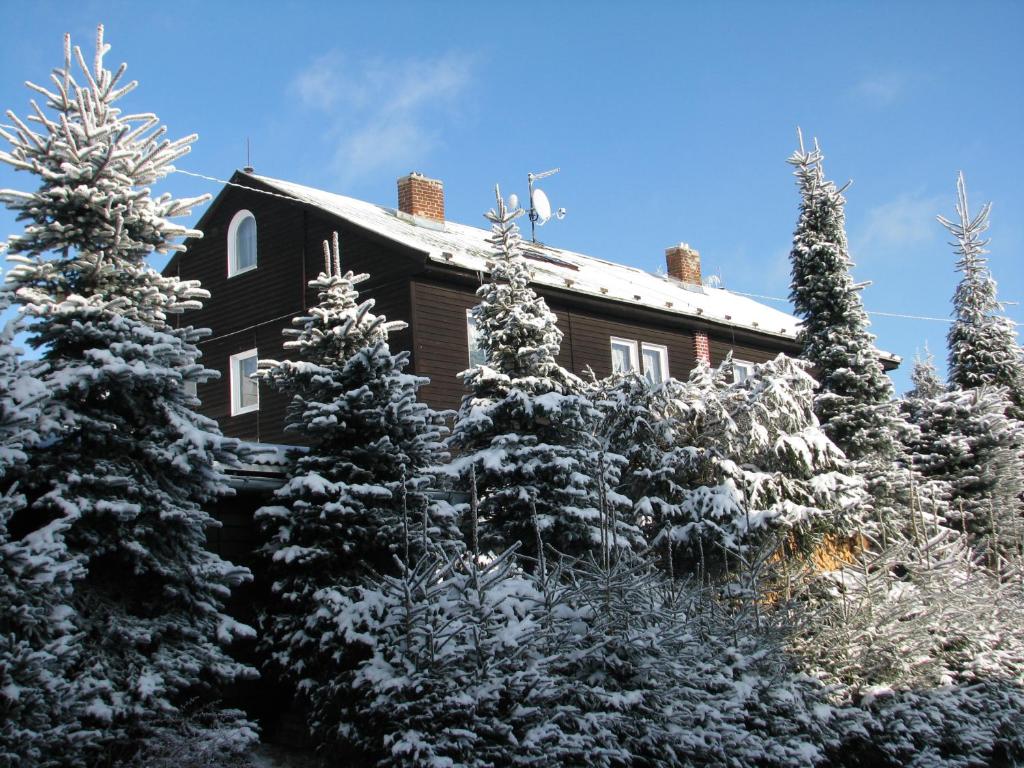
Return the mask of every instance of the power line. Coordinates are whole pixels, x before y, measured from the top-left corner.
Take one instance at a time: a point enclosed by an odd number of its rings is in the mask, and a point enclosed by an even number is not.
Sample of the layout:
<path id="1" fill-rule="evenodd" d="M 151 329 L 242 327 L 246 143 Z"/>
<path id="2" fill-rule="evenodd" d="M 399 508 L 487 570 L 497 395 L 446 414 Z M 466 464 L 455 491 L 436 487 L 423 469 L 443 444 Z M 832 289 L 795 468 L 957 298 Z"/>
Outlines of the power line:
<path id="1" fill-rule="evenodd" d="M 886 312 L 865 310 L 866 314 L 885 317 L 941 322 L 949 324 L 953 322 L 952 319 L 935 317 Z M 790 301 L 784 298 L 744 292 L 725 289 L 732 293 L 744 296 L 774 301 L 787 303 Z"/>
<path id="2" fill-rule="evenodd" d="M 949 318 L 944 318 L 878 311 L 873 311 L 865 310 L 866 314 L 871 315 L 885 317 L 939 322 L 950 324 L 955 321 Z M 729 290 L 729 292 L 744 296 L 780 302 L 787 303 L 790 301 L 784 298 L 744 292 Z M 1019 324 L 1011 319 L 1007 318 L 1011 324 L 1018 326 Z M 1003 304 L 1014 304 L 1017 302 L 1000 302 Z"/>
<path id="3" fill-rule="evenodd" d="M 247 186 L 211 176 L 193 172 L 178 168 L 173 168 L 173 172 L 209 181 L 216 183 L 241 189 L 289 201 L 293 203 L 302 202 L 294 197 Z"/>

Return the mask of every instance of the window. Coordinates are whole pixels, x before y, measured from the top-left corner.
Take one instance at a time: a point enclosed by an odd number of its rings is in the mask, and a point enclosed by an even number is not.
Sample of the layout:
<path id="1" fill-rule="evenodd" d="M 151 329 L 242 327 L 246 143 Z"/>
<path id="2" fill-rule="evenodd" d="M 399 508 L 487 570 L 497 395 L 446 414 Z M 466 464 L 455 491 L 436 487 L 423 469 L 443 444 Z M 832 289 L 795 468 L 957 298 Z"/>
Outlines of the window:
<path id="1" fill-rule="evenodd" d="M 251 376 L 256 372 L 258 359 L 256 348 L 230 356 L 231 416 L 243 414 L 259 409 L 259 392 L 258 383 Z"/>
<path id="2" fill-rule="evenodd" d="M 613 373 L 639 372 L 642 366 L 643 375 L 654 384 L 661 384 L 669 377 L 668 356 L 667 346 L 644 342 L 639 345 L 640 354 L 638 358 L 638 343 L 634 340 L 612 337 L 611 342 L 612 366 Z"/>
<path id="3" fill-rule="evenodd" d="M 475 318 L 472 315 L 472 310 L 466 310 L 467 326 L 468 362 L 471 367 L 487 363 L 485 350 L 480 347 L 478 337 Z"/>
<path id="4" fill-rule="evenodd" d="M 197 382 L 194 380 L 187 380 L 183 382 L 183 388 L 186 395 L 193 397 L 197 397 L 198 389 Z"/>
<path id="5" fill-rule="evenodd" d="M 734 359 L 733 362 L 734 382 L 738 383 L 742 383 L 752 376 L 754 372 L 754 364 L 750 362 Z"/>
<path id="6" fill-rule="evenodd" d="M 668 377 L 668 358 L 667 347 L 654 344 L 642 343 L 642 361 L 644 374 L 652 384 L 662 384 Z"/>
<path id="7" fill-rule="evenodd" d="M 612 368 L 613 373 L 623 373 L 638 370 L 637 349 L 637 345 L 636 341 L 612 337 L 611 342 Z"/>
<path id="8" fill-rule="evenodd" d="M 247 210 L 241 210 L 233 217 L 228 230 L 228 278 L 255 269 L 257 265 L 257 245 L 256 222 L 252 213 Z"/>

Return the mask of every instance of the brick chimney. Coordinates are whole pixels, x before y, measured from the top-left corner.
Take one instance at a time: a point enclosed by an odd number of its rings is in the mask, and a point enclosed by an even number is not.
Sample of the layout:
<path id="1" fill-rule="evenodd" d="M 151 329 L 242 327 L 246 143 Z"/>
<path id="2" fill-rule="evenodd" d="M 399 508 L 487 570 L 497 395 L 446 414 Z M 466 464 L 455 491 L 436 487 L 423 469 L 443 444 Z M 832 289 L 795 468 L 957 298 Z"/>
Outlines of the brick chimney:
<path id="1" fill-rule="evenodd" d="M 687 284 L 702 285 L 701 266 L 699 252 L 683 242 L 666 249 L 667 274 Z M 711 365 L 710 342 L 707 331 L 695 330 L 693 334 L 693 351 L 696 360 Z"/>
<path id="2" fill-rule="evenodd" d="M 398 206 L 399 210 L 410 215 L 443 222 L 445 218 L 445 213 L 443 181 L 428 178 L 416 171 L 397 179 L 398 195 Z"/>
<path id="3" fill-rule="evenodd" d="M 698 252 L 685 243 L 680 243 L 665 250 L 668 275 L 685 283 L 701 285 L 702 281 L 700 256 Z"/>

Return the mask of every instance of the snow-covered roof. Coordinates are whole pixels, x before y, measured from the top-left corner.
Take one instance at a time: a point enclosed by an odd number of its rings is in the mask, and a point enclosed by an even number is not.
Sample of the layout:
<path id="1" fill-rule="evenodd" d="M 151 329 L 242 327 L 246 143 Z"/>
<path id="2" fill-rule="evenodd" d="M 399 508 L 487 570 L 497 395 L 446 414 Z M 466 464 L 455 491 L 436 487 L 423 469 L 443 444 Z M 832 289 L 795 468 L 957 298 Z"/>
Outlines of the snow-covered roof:
<path id="1" fill-rule="evenodd" d="M 788 339 L 795 339 L 799 320 L 786 313 L 724 289 L 686 284 L 671 277 L 542 244 L 524 242 L 535 282 L 541 285 L 704 320 L 720 325 Z M 488 272 L 493 249 L 487 242 L 489 230 L 448 221 L 442 223 L 420 219 L 387 207 L 269 177 L 252 175 L 254 179 L 280 192 L 424 254 L 433 262 L 459 267 L 475 272 Z"/>

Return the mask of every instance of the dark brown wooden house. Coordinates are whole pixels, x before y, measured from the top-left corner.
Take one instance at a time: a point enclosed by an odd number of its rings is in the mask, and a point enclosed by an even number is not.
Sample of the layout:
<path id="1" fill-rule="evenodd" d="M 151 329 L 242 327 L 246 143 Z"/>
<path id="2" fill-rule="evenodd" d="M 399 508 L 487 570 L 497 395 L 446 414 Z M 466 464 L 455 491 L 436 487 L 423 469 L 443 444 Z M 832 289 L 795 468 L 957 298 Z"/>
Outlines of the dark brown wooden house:
<path id="1" fill-rule="evenodd" d="M 466 311 L 477 303 L 475 291 L 488 272 L 493 257 L 486 240 L 490 232 L 445 220 L 442 183 L 413 173 L 399 180 L 397 210 L 287 182 L 237 171 L 196 226 L 205 233 L 169 262 L 164 273 L 199 281 L 212 294 L 203 307 L 180 320 L 213 331 L 201 344 L 204 364 L 221 372 L 221 378 L 198 387 L 203 412 L 217 420 L 225 434 L 251 441 L 278 444 L 295 442 L 283 429 L 287 398 L 259 389 L 249 377 L 259 358 L 283 358 L 282 331 L 317 298 L 306 284 L 322 270 L 322 243 L 338 231 L 344 268 L 370 275 L 358 288 L 388 319 L 405 321 L 409 327 L 391 336 L 392 348 L 410 351 L 412 372 L 431 379 L 421 396 L 437 409 L 457 409 L 464 390 L 456 374 L 470 366 L 471 335 Z M 687 376 L 700 357 L 716 365 L 732 351 L 742 377 L 745 364 L 766 361 L 781 352 L 797 354 L 795 318 L 728 291 L 702 285 L 699 254 L 683 243 L 666 249 L 666 274 L 656 274 L 532 242 L 525 253 L 533 269 L 534 287 L 556 314 L 564 336 L 559 361 L 580 375 L 589 367 L 600 378 L 618 367 L 633 367 L 655 378 Z M 212 512 L 223 526 L 210 530 L 210 546 L 228 559 L 254 568 L 255 581 L 233 592 L 231 608 L 237 617 L 252 623 L 270 588 L 254 552 L 258 542 L 252 512 L 269 500 L 271 491 L 280 485 L 288 460 L 280 446 L 264 446 L 267 450 L 230 474 L 238 495 L 221 500 Z M 282 705 L 289 694 L 266 681 L 239 685 L 228 700 L 260 718 L 268 741 L 303 745 L 304 726 L 296 712 Z M 242 659 L 254 660 L 252 647 L 235 649 Z"/>
<path id="2" fill-rule="evenodd" d="M 456 374 L 468 367 L 472 349 L 466 311 L 476 303 L 475 291 L 488 272 L 492 257 L 485 230 L 445 220 L 443 184 L 415 173 L 398 180 L 399 207 L 395 209 L 242 171 L 236 172 L 197 224 L 205 237 L 187 243 L 188 251 L 171 259 L 164 273 L 199 281 L 212 295 L 203 308 L 184 317 L 184 322 L 212 329 L 212 335 L 202 342 L 204 364 L 221 372 L 221 379 L 199 387 L 203 412 L 217 420 L 226 435 L 262 442 L 291 443 L 283 429 L 286 398 L 258 389 L 248 376 L 258 359 L 284 357 L 282 330 L 316 298 L 306 283 L 322 269 L 322 243 L 336 230 L 340 235 L 344 267 L 371 275 L 359 288 L 362 296 L 374 298 L 376 311 L 409 326 L 392 336 L 392 347 L 410 351 L 412 371 L 432 381 L 421 394 L 436 409 L 456 408 L 464 391 Z M 717 365 L 730 351 L 740 363 L 760 363 L 782 352 L 797 353 L 795 318 L 724 289 L 701 285 L 700 255 L 683 243 L 666 249 L 666 274 L 656 274 L 544 245 L 528 243 L 525 254 L 533 267 L 534 287 L 556 314 L 564 337 L 559 360 L 578 375 L 589 367 L 601 378 L 617 367 L 635 367 L 653 377 L 685 377 L 701 357 Z"/>

